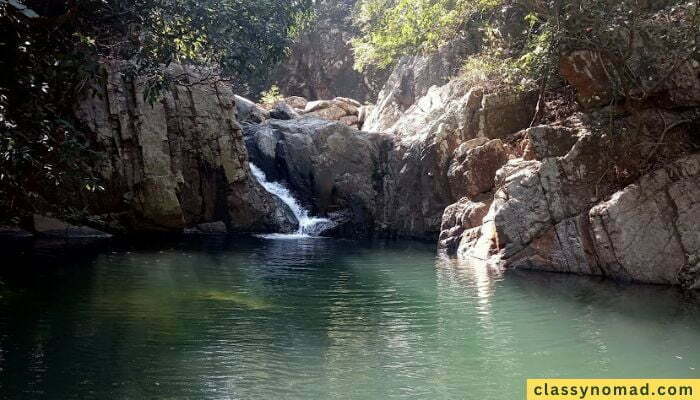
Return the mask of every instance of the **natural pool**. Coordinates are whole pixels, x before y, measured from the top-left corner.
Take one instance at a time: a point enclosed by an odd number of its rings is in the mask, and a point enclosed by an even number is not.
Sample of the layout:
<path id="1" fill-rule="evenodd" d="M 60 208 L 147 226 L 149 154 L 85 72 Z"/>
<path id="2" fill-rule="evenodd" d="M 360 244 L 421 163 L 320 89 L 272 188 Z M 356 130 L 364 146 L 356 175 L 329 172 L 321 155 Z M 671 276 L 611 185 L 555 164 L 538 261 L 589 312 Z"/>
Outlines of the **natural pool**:
<path id="1" fill-rule="evenodd" d="M 57 248 L 32 249 L 24 256 L 5 255 L 0 272 L 0 399 L 362 399 L 523 399 L 526 377 L 700 377 L 700 303 L 697 296 L 671 288 L 613 283 L 584 277 L 526 272 L 498 275 L 439 260 L 433 246 L 414 242 L 369 243 L 327 239 L 269 240 L 254 238 L 200 238 L 149 245 L 115 244 L 60 253 Z"/>

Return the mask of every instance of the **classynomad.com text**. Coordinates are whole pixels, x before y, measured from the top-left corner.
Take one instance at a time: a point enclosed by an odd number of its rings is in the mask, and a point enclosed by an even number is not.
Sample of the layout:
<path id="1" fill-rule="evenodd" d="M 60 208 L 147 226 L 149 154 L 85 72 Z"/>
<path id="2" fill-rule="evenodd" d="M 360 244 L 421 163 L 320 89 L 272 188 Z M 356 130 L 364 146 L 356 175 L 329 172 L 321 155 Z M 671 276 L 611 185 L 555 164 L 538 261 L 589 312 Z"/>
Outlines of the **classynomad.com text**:
<path id="1" fill-rule="evenodd" d="M 672 400 L 700 400 L 700 379 L 527 379 L 527 400 Z"/>

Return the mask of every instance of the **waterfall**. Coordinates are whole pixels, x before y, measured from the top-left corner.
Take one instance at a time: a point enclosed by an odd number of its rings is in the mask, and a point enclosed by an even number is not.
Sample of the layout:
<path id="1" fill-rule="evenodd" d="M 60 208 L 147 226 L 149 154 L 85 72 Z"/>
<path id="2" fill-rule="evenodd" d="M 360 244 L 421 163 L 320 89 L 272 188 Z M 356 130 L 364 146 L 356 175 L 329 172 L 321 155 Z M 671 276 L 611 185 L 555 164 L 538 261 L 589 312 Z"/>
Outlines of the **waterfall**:
<path id="1" fill-rule="evenodd" d="M 289 207 L 298 221 L 299 225 L 297 232 L 293 234 L 283 234 L 263 235 L 263 237 L 270 238 L 292 238 L 317 237 L 323 228 L 327 228 L 332 222 L 330 219 L 314 217 L 309 215 L 309 211 L 303 208 L 286 187 L 279 183 L 268 181 L 265 173 L 253 164 L 249 163 L 252 174 L 265 190 L 278 198 Z"/>

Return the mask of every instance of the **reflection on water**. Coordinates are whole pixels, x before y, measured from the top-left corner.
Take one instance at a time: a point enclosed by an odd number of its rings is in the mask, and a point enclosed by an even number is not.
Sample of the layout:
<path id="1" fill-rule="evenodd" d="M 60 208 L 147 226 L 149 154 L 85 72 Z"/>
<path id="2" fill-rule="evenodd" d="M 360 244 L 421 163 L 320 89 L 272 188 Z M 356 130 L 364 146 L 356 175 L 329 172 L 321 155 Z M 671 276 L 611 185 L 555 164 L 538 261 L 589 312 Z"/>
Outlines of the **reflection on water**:
<path id="1" fill-rule="evenodd" d="M 12 248 L 25 254 L 6 258 L 0 274 L 0 399 L 124 399 L 163 398 L 187 399 L 468 398 L 507 399 L 522 398 L 525 377 L 699 377 L 700 355 L 694 350 L 700 337 L 700 307 L 695 296 L 672 288 L 626 285 L 567 275 L 508 272 L 504 275 L 436 258 L 433 246 L 410 242 L 367 243 L 331 240 L 267 240 L 255 238 L 210 238 L 160 243 L 148 246 L 127 244 L 59 251 L 55 248 Z"/>

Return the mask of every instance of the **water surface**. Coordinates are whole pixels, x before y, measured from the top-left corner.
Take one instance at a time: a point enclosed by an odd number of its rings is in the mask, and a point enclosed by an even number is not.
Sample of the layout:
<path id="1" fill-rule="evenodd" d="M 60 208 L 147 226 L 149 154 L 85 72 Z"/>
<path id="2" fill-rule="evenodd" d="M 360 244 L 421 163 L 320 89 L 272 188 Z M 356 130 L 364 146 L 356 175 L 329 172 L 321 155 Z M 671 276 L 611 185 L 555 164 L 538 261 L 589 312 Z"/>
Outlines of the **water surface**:
<path id="1" fill-rule="evenodd" d="M 6 255 L 0 270 L 0 399 L 523 399 L 526 377 L 700 377 L 700 308 L 696 296 L 672 288 L 618 284 L 594 279 L 556 274 L 510 273 L 502 276 L 436 259 L 434 246 L 411 242 L 368 243 L 325 239 L 269 240 L 258 238 L 204 238 L 146 246 L 120 245 L 82 249 L 64 255 L 58 248 L 34 249 L 19 258 Z"/>

